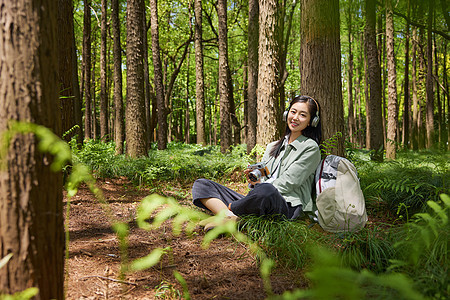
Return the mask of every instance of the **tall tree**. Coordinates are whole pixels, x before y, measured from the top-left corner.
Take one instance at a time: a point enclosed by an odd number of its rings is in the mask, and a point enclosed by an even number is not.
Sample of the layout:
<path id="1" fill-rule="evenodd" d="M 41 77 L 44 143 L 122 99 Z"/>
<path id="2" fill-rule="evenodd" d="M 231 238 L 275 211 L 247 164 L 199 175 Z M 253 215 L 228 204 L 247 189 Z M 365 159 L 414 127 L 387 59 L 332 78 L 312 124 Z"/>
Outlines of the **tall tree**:
<path id="1" fill-rule="evenodd" d="M 148 144 L 149 148 L 153 137 L 152 119 L 151 106 L 152 100 L 153 88 L 150 83 L 150 74 L 148 56 L 148 29 L 151 27 L 149 22 L 147 26 L 147 22 L 146 9 L 144 9 L 142 14 L 143 30 L 143 35 L 142 39 L 143 43 L 143 56 L 144 78 L 144 90 L 145 88 L 144 97 L 145 106 L 146 122 L 146 130 L 149 142 Z M 145 1 L 144 0 L 143 7 L 145 7 Z"/>
<path id="2" fill-rule="evenodd" d="M 374 151 L 370 158 L 377 161 L 383 160 L 383 130 L 381 125 L 382 123 L 382 116 L 381 103 L 382 99 L 381 90 L 381 74 L 376 39 L 376 11 L 375 0 L 367 0 L 365 3 L 366 22 L 364 32 L 364 47 L 365 59 L 367 62 L 367 66 L 368 80 L 367 84 L 369 88 L 369 96 L 367 100 L 367 148 Z"/>
<path id="3" fill-rule="evenodd" d="M 203 50 L 202 39 L 203 35 L 202 18 L 202 0 L 194 0 L 195 27 L 194 32 L 195 57 L 196 77 L 196 118 L 197 144 L 206 145 L 206 138 L 205 115 L 205 106 L 204 83 L 204 71 Z"/>
<path id="4" fill-rule="evenodd" d="M 127 94 L 126 117 L 126 143 L 127 145 L 126 152 L 128 156 L 135 157 L 145 156 L 147 149 L 147 141 L 145 112 L 144 93 L 144 84 L 143 80 L 144 75 L 143 60 L 143 45 L 142 43 L 143 29 L 142 15 L 143 11 L 143 1 L 139 0 L 128 0 L 127 7 Z"/>
<path id="5" fill-rule="evenodd" d="M 347 82 L 348 86 L 347 88 L 348 96 L 348 134 L 351 142 L 354 143 L 355 141 L 355 135 L 356 125 L 354 109 L 353 88 L 353 68 L 354 70 L 353 62 L 352 41 L 353 43 L 352 28 L 352 14 L 354 13 L 352 7 L 352 0 L 349 0 L 348 3 L 347 13 L 348 47 L 348 78 Z"/>
<path id="6" fill-rule="evenodd" d="M 261 145 L 265 145 L 279 137 L 278 126 L 278 119 L 280 115 L 279 108 L 279 104 L 277 100 L 277 71 L 277 59 L 276 55 L 278 46 L 275 34 L 277 21 L 277 0 L 259 0 L 259 50 L 258 54 L 259 58 L 258 77 L 258 91 L 257 95 L 258 99 L 257 127 L 258 128 L 257 137 L 257 143 Z"/>
<path id="7" fill-rule="evenodd" d="M 87 0 L 84 2 L 83 41 L 83 71 L 84 75 L 83 77 L 84 81 L 85 115 L 85 139 L 89 139 L 93 136 L 92 131 L 92 110 L 91 79 L 91 12 L 90 14 L 91 6 L 91 0 Z"/>
<path id="8" fill-rule="evenodd" d="M 219 88 L 220 110 L 220 119 L 221 123 L 220 132 L 220 140 L 221 152 L 227 152 L 231 146 L 231 130 L 230 107 L 230 103 L 231 97 L 228 76 L 229 69 L 228 64 L 228 50 L 227 7 L 227 0 L 218 0 L 216 7 L 218 16 L 218 33 L 219 55 Z"/>
<path id="9" fill-rule="evenodd" d="M 123 105 L 122 82 L 122 56 L 121 52 L 119 10 L 119 0 L 112 0 L 111 7 L 111 16 L 113 36 L 113 50 L 114 72 L 114 90 L 113 94 L 115 111 L 114 109 L 114 135 L 116 150 L 115 148 L 116 154 L 123 154 L 124 132 L 124 112 Z"/>
<path id="10" fill-rule="evenodd" d="M 159 33 L 158 13 L 157 0 L 150 0 L 151 26 L 152 47 L 152 51 L 154 71 L 154 81 L 157 106 L 158 134 L 157 132 L 158 149 L 161 150 L 166 149 L 167 145 L 167 124 L 165 100 L 164 94 L 163 75 L 162 65 L 160 56 Z"/>
<path id="11" fill-rule="evenodd" d="M 410 101 L 409 78 L 409 70 L 410 50 L 409 52 L 410 46 L 410 26 L 409 22 L 410 14 L 410 0 L 407 0 L 407 19 L 405 27 L 405 55 L 404 78 L 404 99 L 403 122 L 403 129 L 402 134 L 403 132 L 402 142 L 405 148 L 409 147 L 410 140 L 409 135 L 410 137 L 410 115 L 411 105 Z"/>
<path id="12" fill-rule="evenodd" d="M 398 109 L 397 100 L 397 86 L 396 82 L 397 78 L 396 69 L 395 57 L 393 12 L 391 0 L 385 0 L 386 8 L 386 51 L 388 75 L 388 118 L 386 150 L 386 158 L 391 159 L 396 159 L 396 153 L 397 127 L 397 113 Z"/>
<path id="13" fill-rule="evenodd" d="M 106 141 L 108 133 L 108 108 L 107 85 L 107 75 L 106 77 L 107 69 L 107 11 L 107 0 L 101 0 L 101 39 L 100 62 L 100 136 L 102 140 Z"/>
<path id="14" fill-rule="evenodd" d="M 434 9 L 434 0 L 429 0 L 428 5 L 429 11 L 428 9 L 427 30 L 427 63 L 426 86 L 426 122 L 427 148 L 431 148 L 434 144 L 434 95 L 433 88 L 434 84 L 433 75 L 433 60 L 432 37 L 433 9 Z"/>
<path id="15" fill-rule="evenodd" d="M 63 134 L 72 128 L 76 124 L 78 124 L 75 118 L 77 105 L 80 101 L 79 97 L 77 77 L 73 75 L 78 73 L 77 72 L 76 58 L 74 58 L 75 53 L 74 44 L 73 6 L 72 1 L 62 0 L 58 0 L 58 40 L 59 78 L 60 100 L 62 123 L 62 132 L 56 134 L 60 135 Z M 66 141 L 70 141 L 71 135 L 66 135 L 65 137 Z M 78 129 L 77 133 L 81 133 Z"/>
<path id="16" fill-rule="evenodd" d="M 322 123 L 323 138 L 327 139 L 333 136 L 338 132 L 343 133 L 344 127 L 342 90 L 341 80 L 340 47 L 340 41 L 339 0 L 334 0 L 330 1 L 324 0 L 302 0 L 301 5 L 302 10 L 301 23 L 301 34 L 302 38 L 301 47 L 301 81 L 302 93 L 313 97 L 321 104 L 320 115 L 321 119 L 327 121 Z M 339 139 L 336 149 L 332 150 L 338 155 L 344 155 L 344 150 L 343 139 Z"/>
<path id="17" fill-rule="evenodd" d="M 419 106 L 418 101 L 419 103 L 417 92 L 418 88 L 417 87 L 418 78 L 417 73 L 417 43 L 415 40 L 412 44 L 412 68 L 411 72 L 412 86 L 412 102 L 413 106 L 412 119 L 412 129 L 411 133 L 412 141 L 412 150 L 419 150 L 419 130 L 418 126 Z M 413 27 L 412 32 L 413 38 L 417 37 L 417 29 Z"/>
<path id="18" fill-rule="evenodd" d="M 259 7 L 258 0 L 249 0 L 248 27 L 248 91 L 247 95 L 248 99 L 247 110 L 247 142 L 247 153 L 250 153 L 253 148 L 255 147 L 257 139 L 257 99 L 258 77 L 258 57 L 259 23 Z"/>
<path id="19" fill-rule="evenodd" d="M 0 268 L 0 291 L 11 294 L 33 286 L 40 290 L 35 299 L 64 299 L 64 235 L 62 205 L 62 173 L 53 171 L 50 166 L 53 160 L 50 154 L 41 153 L 37 146 L 38 141 L 32 134 L 14 135 L 8 145 L 0 145 L 8 151 L 2 158 L 0 176 L 0 258 L 13 254 L 6 266 Z M 16 1 L 2 0 L 0 4 L 2 15 L 0 22 L 0 58 L 0 71 L 3 78 L 0 82 L 0 134 L 11 128 L 10 120 L 30 122 L 45 126 L 57 133 L 61 131 L 61 117 L 59 107 L 57 32 L 57 17 L 58 7 L 51 0 L 20 0 Z"/>

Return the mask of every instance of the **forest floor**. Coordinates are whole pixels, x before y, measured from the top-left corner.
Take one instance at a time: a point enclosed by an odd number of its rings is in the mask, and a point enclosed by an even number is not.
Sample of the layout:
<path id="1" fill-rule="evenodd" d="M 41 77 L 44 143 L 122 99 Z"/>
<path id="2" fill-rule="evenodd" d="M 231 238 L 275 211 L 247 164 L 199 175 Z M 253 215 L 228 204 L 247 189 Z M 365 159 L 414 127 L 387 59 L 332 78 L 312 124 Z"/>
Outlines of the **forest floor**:
<path id="1" fill-rule="evenodd" d="M 185 278 L 191 299 L 264 299 L 266 295 L 256 259 L 248 248 L 231 237 L 224 237 L 217 239 L 205 250 L 201 245 L 204 234 L 202 229 L 196 229 L 193 235 L 189 236 L 183 233 L 178 236 L 173 236 L 170 224 L 151 231 L 140 229 L 135 222 L 136 209 L 142 199 L 152 193 L 152 189 L 137 187 L 124 179 L 102 179 L 97 182 L 103 193 L 113 216 L 129 224 L 128 253 L 129 261 L 145 256 L 156 248 L 172 247 L 174 255 L 165 255 L 159 264 L 145 271 L 129 273 L 119 282 L 120 268 L 121 264 L 119 242 L 113 230 L 104 209 L 85 185 L 81 187 L 77 194 L 71 200 L 68 223 L 70 235 L 69 250 L 69 259 L 66 263 L 67 299 L 180 299 L 184 289 L 172 274 L 176 270 Z M 301 271 L 277 269 L 272 274 L 271 281 L 273 292 L 278 293 L 307 285 Z M 190 190 L 193 183 L 182 184 L 170 181 L 170 189 L 163 194 L 176 198 L 182 205 L 192 206 Z M 245 193 L 246 183 L 233 183 L 229 186 Z M 64 202 L 67 206 L 67 196 Z"/>
<path id="2" fill-rule="evenodd" d="M 78 193 L 71 199 L 68 223 L 70 235 L 69 250 L 69 258 L 66 264 L 66 299 L 182 299 L 183 287 L 174 277 L 174 271 L 178 271 L 186 281 L 191 299 L 265 299 L 266 295 L 257 262 L 253 253 L 243 244 L 230 237 L 222 237 L 216 240 L 205 250 L 201 245 L 204 234 L 202 229 L 196 229 L 190 237 L 183 233 L 178 236 L 173 235 L 170 224 L 165 224 L 156 230 L 147 231 L 138 227 L 135 221 L 136 210 L 141 200 L 154 192 L 173 197 L 182 205 L 191 206 L 191 189 L 192 183 L 162 182 L 155 188 L 137 187 L 124 178 L 98 180 L 97 184 L 102 190 L 113 216 L 129 224 L 128 257 L 130 261 L 147 255 L 155 248 L 171 247 L 172 254 L 164 255 L 160 263 L 153 267 L 144 271 L 126 273 L 125 278 L 119 278 L 121 263 L 119 242 L 116 235 L 111 228 L 111 224 L 105 210 L 86 186 L 81 186 Z M 302 270 L 275 268 L 271 276 L 272 291 L 277 294 L 285 291 L 309 286 Z M 246 184 L 234 182 L 226 185 L 246 194 Z M 67 206 L 67 196 L 64 200 Z"/>

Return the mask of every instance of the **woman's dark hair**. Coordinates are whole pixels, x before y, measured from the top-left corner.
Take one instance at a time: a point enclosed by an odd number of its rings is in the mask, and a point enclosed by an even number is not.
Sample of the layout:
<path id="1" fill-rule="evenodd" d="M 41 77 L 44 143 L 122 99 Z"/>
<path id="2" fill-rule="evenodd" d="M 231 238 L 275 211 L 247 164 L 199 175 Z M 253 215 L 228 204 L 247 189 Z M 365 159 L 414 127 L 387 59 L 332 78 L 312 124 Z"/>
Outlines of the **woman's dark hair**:
<path id="1" fill-rule="evenodd" d="M 302 95 L 296 97 L 291 101 L 287 110 L 289 112 L 292 106 L 296 103 L 307 103 L 309 111 L 311 117 L 310 124 L 302 131 L 302 135 L 312 139 L 319 145 L 322 141 L 321 121 L 320 118 L 318 123 L 316 127 L 311 126 L 312 121 L 316 115 L 319 116 L 320 112 L 320 105 L 316 100 L 309 96 Z M 286 124 L 286 128 L 284 134 L 279 141 L 275 144 L 270 153 L 270 156 L 276 157 L 279 155 L 280 151 L 279 151 L 282 145 L 284 139 L 291 131 L 289 128 L 288 124 Z"/>

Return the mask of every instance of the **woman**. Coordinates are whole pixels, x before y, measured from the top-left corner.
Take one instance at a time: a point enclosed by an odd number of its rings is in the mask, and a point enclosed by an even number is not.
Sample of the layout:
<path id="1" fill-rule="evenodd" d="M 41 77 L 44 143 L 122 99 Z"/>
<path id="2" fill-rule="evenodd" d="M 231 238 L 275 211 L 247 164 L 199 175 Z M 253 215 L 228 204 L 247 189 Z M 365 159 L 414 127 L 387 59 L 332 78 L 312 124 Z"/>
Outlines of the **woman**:
<path id="1" fill-rule="evenodd" d="M 215 182 L 205 179 L 199 179 L 195 181 L 192 191 L 194 205 L 207 209 L 216 214 L 224 210 L 228 218 L 235 219 L 239 216 L 248 215 L 282 215 L 289 219 L 295 219 L 304 213 L 313 211 L 312 191 L 315 171 L 320 161 L 321 125 L 319 115 L 320 110 L 318 102 L 309 96 L 298 96 L 292 100 L 283 118 L 287 123 L 284 136 L 278 141 L 269 144 L 262 159 L 269 171 L 269 174 L 256 181 L 251 181 L 249 177 L 250 169 L 244 171 L 249 179 L 252 190 L 245 196 Z M 214 225 L 206 224 L 205 229 Z"/>

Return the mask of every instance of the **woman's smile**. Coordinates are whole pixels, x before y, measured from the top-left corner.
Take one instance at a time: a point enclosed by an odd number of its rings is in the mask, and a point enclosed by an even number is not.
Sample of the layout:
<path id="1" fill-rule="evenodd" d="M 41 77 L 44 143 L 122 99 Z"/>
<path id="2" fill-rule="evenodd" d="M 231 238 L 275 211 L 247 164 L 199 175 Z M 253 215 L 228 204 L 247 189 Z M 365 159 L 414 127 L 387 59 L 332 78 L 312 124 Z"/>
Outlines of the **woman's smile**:
<path id="1" fill-rule="evenodd" d="M 290 141 L 292 141 L 299 137 L 304 129 L 309 125 L 311 117 L 310 116 L 309 108 L 307 103 L 298 102 L 294 104 L 290 108 L 287 119 L 289 128 L 291 131 L 291 136 Z"/>

